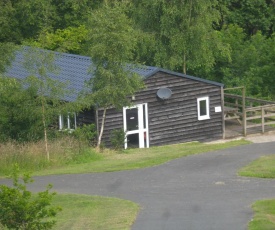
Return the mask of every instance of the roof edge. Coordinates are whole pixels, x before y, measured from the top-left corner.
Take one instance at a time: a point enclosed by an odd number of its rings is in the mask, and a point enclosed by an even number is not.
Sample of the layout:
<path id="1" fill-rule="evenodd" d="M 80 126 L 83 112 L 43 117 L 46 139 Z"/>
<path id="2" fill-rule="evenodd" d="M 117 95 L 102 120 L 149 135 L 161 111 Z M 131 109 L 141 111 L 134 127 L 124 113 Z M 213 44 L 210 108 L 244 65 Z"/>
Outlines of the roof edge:
<path id="1" fill-rule="evenodd" d="M 159 68 L 157 68 L 146 76 L 145 77 L 145 78 L 149 78 L 150 77 L 158 72 L 162 72 L 174 75 L 181 77 L 183 77 L 193 80 L 202 82 L 218 86 L 223 87 L 224 87 L 224 84 L 217 82 L 201 78 L 192 76 L 185 74 L 176 72 L 161 68 L 157 67 Z"/>

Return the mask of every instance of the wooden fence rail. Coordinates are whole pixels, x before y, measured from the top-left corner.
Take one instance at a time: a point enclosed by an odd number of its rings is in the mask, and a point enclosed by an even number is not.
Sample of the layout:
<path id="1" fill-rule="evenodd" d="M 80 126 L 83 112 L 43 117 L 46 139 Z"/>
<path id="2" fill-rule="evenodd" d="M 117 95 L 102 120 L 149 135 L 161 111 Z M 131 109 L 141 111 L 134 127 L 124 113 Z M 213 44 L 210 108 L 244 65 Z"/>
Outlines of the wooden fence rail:
<path id="1" fill-rule="evenodd" d="M 269 104 L 271 105 L 267 105 L 250 108 L 246 108 L 245 111 L 246 115 L 246 119 L 244 121 L 243 119 L 244 135 L 245 137 L 247 134 L 247 130 L 248 128 L 261 127 L 262 133 L 266 132 L 265 131 L 265 126 L 268 125 L 274 125 L 275 123 L 275 121 L 269 121 L 265 118 L 275 118 L 275 104 Z M 247 121 L 255 120 L 259 120 L 260 118 L 260 123 L 253 124 L 251 125 L 247 125 Z M 255 114 L 251 116 L 247 116 L 248 111 L 251 114 Z"/>
<path id="2" fill-rule="evenodd" d="M 264 100 L 260 99 L 257 99 L 249 97 L 245 97 L 245 100 L 248 102 L 254 102 L 262 104 L 275 104 L 275 102 L 273 101 Z M 235 99 L 243 100 L 241 99 L 243 99 L 243 96 L 239 95 L 224 93 L 224 97 Z"/>
<path id="3" fill-rule="evenodd" d="M 250 128 L 261 127 L 262 134 L 263 132 L 264 134 L 266 125 L 275 125 L 275 101 L 270 101 L 248 97 L 245 96 L 245 87 L 238 87 L 236 88 L 229 88 L 223 90 L 229 90 L 242 89 L 242 95 L 238 95 L 226 93 L 223 92 L 223 99 L 224 103 L 223 108 L 224 114 L 223 123 L 226 120 L 237 119 L 242 126 L 243 130 L 243 135 L 246 136 L 247 134 L 247 129 Z M 230 99 L 235 99 L 234 103 L 231 101 L 225 101 L 225 98 Z M 223 134 L 224 138 L 225 138 L 225 133 Z M 258 104 L 260 106 L 254 106 Z M 247 122 L 250 121 L 250 124 Z"/>

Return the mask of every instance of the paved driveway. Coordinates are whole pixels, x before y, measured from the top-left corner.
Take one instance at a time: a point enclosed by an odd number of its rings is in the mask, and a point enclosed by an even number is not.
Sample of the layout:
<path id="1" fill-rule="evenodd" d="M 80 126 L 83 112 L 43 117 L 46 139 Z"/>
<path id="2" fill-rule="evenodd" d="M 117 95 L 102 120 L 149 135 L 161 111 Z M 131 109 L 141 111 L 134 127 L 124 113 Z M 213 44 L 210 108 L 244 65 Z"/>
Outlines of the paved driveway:
<path id="1" fill-rule="evenodd" d="M 44 189 L 46 184 L 51 183 L 54 185 L 54 190 L 60 193 L 76 193 L 117 197 L 134 201 L 141 205 L 141 210 L 132 229 L 137 230 L 229 230 L 239 230 L 246 229 L 247 224 L 251 219 L 253 215 L 251 204 L 256 200 L 268 198 L 275 198 L 275 180 L 238 177 L 236 174 L 237 170 L 251 161 L 263 155 L 271 154 L 275 153 L 275 141 L 270 143 L 252 144 L 219 151 L 185 157 L 180 159 L 174 160 L 159 166 L 137 170 L 108 173 L 102 173 L 71 175 L 36 177 L 32 189 L 36 191 Z"/>

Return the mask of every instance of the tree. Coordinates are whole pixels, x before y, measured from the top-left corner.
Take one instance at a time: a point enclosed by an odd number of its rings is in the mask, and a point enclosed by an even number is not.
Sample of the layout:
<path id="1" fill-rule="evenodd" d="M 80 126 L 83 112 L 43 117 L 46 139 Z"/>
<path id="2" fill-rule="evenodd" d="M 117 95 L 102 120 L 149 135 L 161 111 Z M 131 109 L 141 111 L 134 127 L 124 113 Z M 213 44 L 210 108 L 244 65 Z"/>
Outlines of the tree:
<path id="1" fill-rule="evenodd" d="M 243 74 L 244 82 L 246 86 L 247 90 L 249 94 L 257 97 L 271 100 L 275 100 L 275 90 L 274 88 L 275 80 L 274 76 L 275 72 L 275 62 L 274 64 L 275 56 L 275 33 L 271 38 L 266 38 L 261 32 L 257 32 L 256 34 L 252 36 L 250 40 L 246 42 L 246 48 L 243 52 L 243 56 L 245 57 L 246 68 Z"/>
<path id="2" fill-rule="evenodd" d="M 25 0 L 20 0 L 15 4 L 16 10 L 16 17 L 18 21 L 20 26 L 19 28 L 23 38 L 26 39 L 32 38 L 38 35 L 42 31 L 47 31 L 55 28 L 55 22 L 59 19 L 55 8 L 53 4 L 53 0 L 31 0 L 33 1 Z"/>
<path id="3" fill-rule="evenodd" d="M 26 0 L 2 0 L 0 3 L 0 33 L 0 42 L 13 42 L 20 45 L 22 41 L 36 36 L 43 30 L 47 30 L 51 29 L 55 27 L 55 23 L 58 18 L 55 8 L 52 3 L 52 0 L 34 0 L 30 1 Z"/>
<path id="4" fill-rule="evenodd" d="M 84 48 L 83 48 L 85 43 L 87 39 L 87 35 L 88 31 L 84 25 L 82 25 L 78 27 L 69 27 L 62 30 L 58 29 L 54 32 L 43 31 L 39 34 L 38 38 L 34 41 L 31 40 L 25 43 L 28 45 L 38 47 L 50 50 L 52 50 L 60 52 L 65 52 L 77 54 L 83 53 Z"/>
<path id="5" fill-rule="evenodd" d="M 227 53 L 226 47 L 222 45 L 216 32 L 213 28 L 213 23 L 218 22 L 219 18 L 219 14 L 215 7 L 217 2 L 213 0 L 202 1 L 194 0 L 152 0 L 146 1 L 134 1 L 137 13 L 133 13 L 133 16 L 138 25 L 144 30 L 153 33 L 156 44 L 155 58 L 156 65 L 185 73 L 188 71 L 193 71 L 198 68 L 211 68 L 215 62 L 215 52 Z"/>
<path id="6" fill-rule="evenodd" d="M 259 30 L 266 36 L 271 36 L 275 31 L 275 26 L 274 22 L 275 18 L 275 4 L 274 0 L 218 0 L 219 4 L 219 8 L 223 19 L 220 25 L 225 26 L 231 24 L 236 24 L 242 28 L 247 36 L 255 35 Z"/>
<path id="7" fill-rule="evenodd" d="M 225 44 L 229 47 L 230 53 L 230 59 L 225 58 L 221 56 L 218 56 L 214 66 L 208 73 L 204 71 L 200 74 L 206 78 L 224 83 L 228 87 L 234 87 L 243 85 L 242 81 L 243 73 L 247 67 L 247 63 L 243 61 L 243 52 L 246 46 L 245 41 L 246 36 L 242 28 L 236 25 L 229 25 L 223 28 L 219 33 L 221 39 L 223 44 Z"/>
<path id="8" fill-rule="evenodd" d="M 37 39 L 38 35 L 46 32 L 55 33 L 57 29 L 62 30 L 72 27 L 77 28 L 86 23 L 90 10 L 99 7 L 101 4 L 102 0 L 95 0 L 91 1 L 87 0 L 68 0 L 64 1 L 42 0 L 0 0 L 0 42 L 12 42 L 21 45 L 23 41 Z"/>
<path id="9" fill-rule="evenodd" d="M 33 182 L 29 175 L 25 174 L 22 179 L 23 183 L 19 183 L 19 169 L 17 165 L 15 165 L 13 171 L 12 177 L 13 181 L 13 188 L 5 185 L 0 185 L 0 225 L 9 229 L 17 229 L 28 230 L 45 229 L 43 230 L 51 229 L 55 223 L 54 218 L 61 209 L 60 207 L 53 207 L 51 204 L 53 198 L 56 193 L 51 193 L 49 191 L 52 187 L 52 185 L 48 185 L 45 191 L 39 192 L 37 196 L 33 196 L 33 195 L 26 187 L 28 183 Z"/>
<path id="10" fill-rule="evenodd" d="M 275 96 L 274 85 L 274 80 L 275 68 L 274 64 L 275 56 L 275 40 L 274 35 L 268 38 L 259 32 L 247 39 L 245 31 L 237 25 L 228 25 L 220 31 L 222 41 L 230 46 L 231 54 L 231 61 L 220 58 L 208 75 L 203 74 L 210 79 L 222 82 L 228 87 L 246 86 L 246 92 L 248 96 L 258 97 L 265 99 L 270 99 L 274 100 Z"/>
<path id="11" fill-rule="evenodd" d="M 34 92 L 35 95 L 34 100 L 36 111 L 39 110 L 38 113 L 43 127 L 44 133 L 45 149 L 48 161 L 50 158 L 48 147 L 48 129 L 49 125 L 53 123 L 56 118 L 58 114 L 64 113 L 64 111 L 68 111 L 72 108 L 77 109 L 72 104 L 64 102 L 64 97 L 70 93 L 67 89 L 67 83 L 56 80 L 52 77 L 54 74 L 58 74 L 58 68 L 55 63 L 55 53 L 50 51 L 43 50 L 38 48 L 34 48 L 28 47 L 25 52 L 24 63 L 25 68 L 29 71 L 30 75 L 24 82 L 30 91 Z"/>
<path id="12" fill-rule="evenodd" d="M 29 90 L 24 89 L 22 84 L 18 80 L 6 77 L 0 77 L 0 137 L 0 141 L 12 140 L 23 141 L 27 141 L 40 139 L 43 135 L 41 137 L 41 130 L 42 124 L 38 121 L 40 121 L 34 102 L 35 95 Z"/>
<path id="13" fill-rule="evenodd" d="M 135 92 L 143 87 L 142 79 L 140 77 L 129 70 L 132 66 L 128 65 L 128 63 L 133 63 L 133 55 L 137 42 L 136 34 L 131 21 L 126 15 L 121 4 L 115 3 L 109 4 L 106 2 L 103 7 L 93 12 L 90 16 L 88 26 L 89 33 L 88 36 L 88 50 L 87 54 L 92 58 L 94 71 L 94 76 L 91 80 L 90 84 L 92 92 L 91 97 L 91 101 L 99 108 L 103 108 L 103 113 L 100 131 L 98 138 L 97 146 L 101 146 L 101 140 L 103 134 L 107 108 L 111 107 L 120 108 L 129 105 L 131 101 L 126 97 L 133 95 Z"/>
<path id="14" fill-rule="evenodd" d="M 69 27 L 78 27 L 82 25 L 87 21 L 89 14 L 91 10 L 96 9 L 101 6 L 103 0 L 68 0 L 64 1 L 51 1 L 54 6 L 59 17 L 58 21 L 57 21 L 55 29 L 65 29 Z"/>
<path id="15" fill-rule="evenodd" d="M 0 52 L 1 56 L 0 61 L 0 75 L 4 73 L 6 69 L 11 63 L 14 58 L 14 51 L 15 51 L 17 47 L 12 43 L 5 42 L 1 43 L 0 41 Z"/>
<path id="16" fill-rule="evenodd" d="M 4 1 L 2 0 L 0 3 L 0 42 L 4 43 L 5 42 L 16 42 L 21 39 L 20 29 L 18 25 L 19 24 L 17 19 L 15 15 L 16 15 L 16 10 L 13 5 L 12 1 L 8 0 Z"/>

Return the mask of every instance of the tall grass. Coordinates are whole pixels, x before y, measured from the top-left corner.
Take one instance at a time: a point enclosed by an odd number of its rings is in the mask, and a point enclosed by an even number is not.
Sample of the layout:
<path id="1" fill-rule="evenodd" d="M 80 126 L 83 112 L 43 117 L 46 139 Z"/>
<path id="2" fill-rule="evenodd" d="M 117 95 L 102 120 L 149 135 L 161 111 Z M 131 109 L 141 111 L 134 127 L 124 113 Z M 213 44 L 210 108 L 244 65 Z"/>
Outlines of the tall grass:
<path id="1" fill-rule="evenodd" d="M 47 161 L 43 142 L 21 144 L 14 142 L 4 144 L 0 144 L 0 176 L 5 176 L 10 173 L 13 164 L 17 163 L 22 171 L 31 171 L 35 175 L 63 174 L 80 173 L 103 172 L 127 170 L 149 167 L 161 164 L 174 159 L 190 155 L 232 147 L 249 143 L 248 141 L 242 140 L 218 144 L 207 144 L 196 142 L 156 147 L 152 147 L 147 149 L 137 149 L 119 150 L 115 151 L 110 149 L 105 149 L 100 153 L 96 153 L 96 150 L 84 143 L 80 142 L 72 137 L 70 136 L 56 139 L 49 143 L 50 157 L 50 162 Z"/>
<path id="2" fill-rule="evenodd" d="M 97 153 L 84 142 L 80 142 L 76 139 L 72 137 L 64 137 L 53 140 L 52 139 L 49 143 L 50 161 L 48 161 L 46 157 L 45 146 L 43 141 L 34 142 L 20 143 L 13 141 L 8 142 L 4 143 L 0 143 L 0 175 L 5 175 L 10 174 L 13 164 L 17 163 L 22 171 L 37 171 L 48 168 L 61 166 L 63 165 L 75 163 L 81 163 L 94 160 L 100 157 Z"/>

